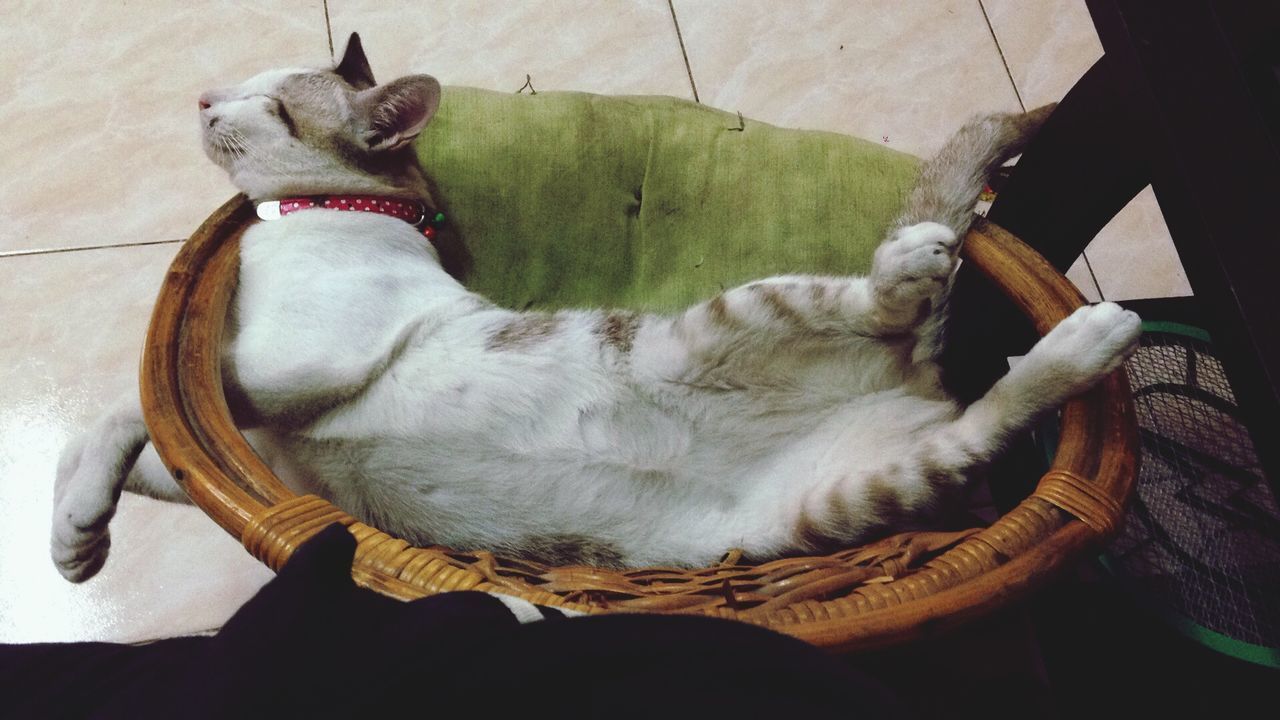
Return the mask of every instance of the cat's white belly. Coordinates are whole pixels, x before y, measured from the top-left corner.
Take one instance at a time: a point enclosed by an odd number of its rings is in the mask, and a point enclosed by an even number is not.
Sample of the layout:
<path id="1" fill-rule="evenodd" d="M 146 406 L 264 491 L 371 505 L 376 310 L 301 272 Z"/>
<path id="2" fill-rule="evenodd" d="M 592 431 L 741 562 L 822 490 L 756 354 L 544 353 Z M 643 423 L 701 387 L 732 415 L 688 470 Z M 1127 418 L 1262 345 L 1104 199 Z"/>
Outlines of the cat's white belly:
<path id="1" fill-rule="evenodd" d="M 559 356 L 480 353 L 445 364 L 430 349 L 404 355 L 401 366 L 357 399 L 291 436 L 289 457 L 309 470 L 315 484 L 342 506 L 406 537 L 464 547 L 520 546 L 533 538 L 580 534 L 610 544 L 626 557 L 658 562 L 690 557 L 697 547 L 716 548 L 697 555 L 723 551 L 749 496 L 750 486 L 734 480 L 746 474 L 752 461 L 712 450 L 701 436 L 697 420 L 660 407 L 631 386 L 610 379 L 604 368 L 574 352 Z"/>
<path id="2" fill-rule="evenodd" d="M 601 358 L 569 340 L 545 343 L 532 353 L 488 353 L 476 342 L 474 329 L 460 328 L 458 338 L 446 335 L 402 355 L 396 367 L 360 396 L 286 439 L 289 468 L 308 477 L 306 483 L 355 514 L 405 538 L 465 548 L 522 547 L 541 537 L 583 536 L 612 547 L 629 564 L 709 563 L 734 546 L 764 556 L 794 546 L 797 514 L 815 481 L 872 470 L 883 457 L 905 456 L 910 448 L 893 448 L 894 439 L 917 436 L 904 427 L 947 415 L 950 405 L 889 392 L 850 400 L 824 410 L 812 408 L 788 415 L 754 407 L 747 396 L 709 393 L 694 402 L 666 402 L 673 388 L 645 386 L 609 369 Z M 921 415 L 934 405 L 946 407 Z"/>
<path id="3" fill-rule="evenodd" d="M 347 245 L 335 246 L 301 213 L 244 236 L 239 304 L 253 311 L 242 316 L 230 352 L 240 381 L 272 425 L 278 467 L 294 484 L 327 497 L 356 516 L 406 538 L 464 548 L 524 548 L 549 538 L 582 537 L 607 546 L 627 564 L 706 563 L 735 546 L 765 557 L 796 546 L 797 520 L 816 487 L 872 472 L 880 458 L 910 454 L 894 444 L 915 435 L 916 419 L 949 414 L 951 405 L 909 396 L 904 389 L 910 346 L 864 342 L 850 355 L 835 353 L 825 362 L 808 355 L 791 372 L 803 373 L 805 393 L 780 395 L 690 387 L 663 379 L 671 352 L 660 354 L 662 326 L 640 326 L 634 354 L 624 355 L 602 340 L 598 316 L 566 316 L 553 332 L 476 299 L 412 249 L 410 234 L 392 235 L 382 245 L 368 240 L 355 254 Z M 292 288 L 302 280 L 325 291 L 297 298 Z M 274 419 L 273 395 L 282 393 L 292 399 Z"/>

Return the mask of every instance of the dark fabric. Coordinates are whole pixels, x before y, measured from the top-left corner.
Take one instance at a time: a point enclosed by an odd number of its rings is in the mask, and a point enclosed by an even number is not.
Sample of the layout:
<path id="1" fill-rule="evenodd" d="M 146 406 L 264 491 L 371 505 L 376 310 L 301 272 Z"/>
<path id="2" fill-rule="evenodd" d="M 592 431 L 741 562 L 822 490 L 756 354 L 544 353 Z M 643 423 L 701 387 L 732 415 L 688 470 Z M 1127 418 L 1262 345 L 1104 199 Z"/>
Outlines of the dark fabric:
<path id="1" fill-rule="evenodd" d="M 216 637 L 171 639 L 141 646 L 92 643 L 0 646 L 0 714 L 9 717 L 316 717 L 396 715 L 453 716 L 460 710 L 480 717 L 543 711 L 582 717 L 746 717 L 785 712 L 794 716 L 903 717 L 886 690 L 830 657 L 794 639 L 741 623 L 697 617 L 615 616 L 564 619 L 521 625 L 499 600 L 482 593 L 460 591 L 404 604 L 356 587 L 348 575 L 356 543 L 345 529 L 335 524 L 299 550 L 285 569 L 237 612 Z"/>

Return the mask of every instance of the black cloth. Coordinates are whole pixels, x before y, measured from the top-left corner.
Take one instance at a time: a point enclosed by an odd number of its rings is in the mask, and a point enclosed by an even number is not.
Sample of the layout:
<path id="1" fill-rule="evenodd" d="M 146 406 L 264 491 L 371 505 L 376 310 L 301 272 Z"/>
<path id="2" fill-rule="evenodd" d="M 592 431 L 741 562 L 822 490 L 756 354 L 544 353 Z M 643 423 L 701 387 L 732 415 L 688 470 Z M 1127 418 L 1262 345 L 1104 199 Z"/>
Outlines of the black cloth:
<path id="1" fill-rule="evenodd" d="M 472 716 L 565 714 L 577 717 L 751 717 L 777 713 L 787 716 L 903 717 L 900 707 L 884 688 L 803 642 L 742 623 L 698 617 L 623 615 L 569 618 L 547 608 L 547 620 L 521 625 L 503 603 L 485 593 L 458 591 L 403 604 L 355 586 L 349 574 L 356 542 L 344 528 L 335 524 L 299 549 L 287 566 L 236 613 L 216 636 L 164 640 L 144 645 L 81 643 L 0 646 L 0 714 L 9 717 L 368 717 L 380 714 L 447 717 L 461 710 Z"/>

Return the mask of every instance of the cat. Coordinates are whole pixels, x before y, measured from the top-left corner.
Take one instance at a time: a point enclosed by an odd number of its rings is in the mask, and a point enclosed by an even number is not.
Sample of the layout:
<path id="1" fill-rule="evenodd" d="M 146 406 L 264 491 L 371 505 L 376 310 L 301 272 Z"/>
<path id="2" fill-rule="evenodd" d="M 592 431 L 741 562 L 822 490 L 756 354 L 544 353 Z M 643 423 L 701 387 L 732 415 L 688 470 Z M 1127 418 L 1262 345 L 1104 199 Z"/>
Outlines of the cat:
<path id="1" fill-rule="evenodd" d="M 965 408 L 944 393 L 937 361 L 957 251 L 986 178 L 1022 148 L 1051 110 L 989 115 L 969 121 L 931 158 L 877 251 L 868 277 L 780 276 L 729 289 L 675 316 L 599 310 L 519 312 L 497 306 L 454 280 L 418 226 L 384 214 L 309 208 L 254 225 L 242 236 L 239 284 L 231 305 L 224 359 L 225 385 L 235 416 L 266 460 L 295 490 L 319 494 L 366 522 L 416 543 L 488 550 L 537 561 L 619 567 L 709 564 L 733 547 L 758 560 L 853 543 L 927 514 L 1038 416 L 1094 385 L 1133 352 L 1139 333 L 1138 316 L 1109 302 L 1081 308 L 1060 323 L 984 396 Z M 440 83 L 421 74 L 378 85 L 355 33 L 335 68 L 274 70 L 199 98 L 205 152 L 255 204 L 297 196 L 351 194 L 407 199 L 436 207 L 411 145 L 440 105 Z M 60 573 L 81 582 L 101 569 L 109 546 L 108 526 L 122 487 L 163 499 L 187 501 L 149 445 L 137 395 L 132 395 L 64 449 L 57 471 L 51 554 Z"/>

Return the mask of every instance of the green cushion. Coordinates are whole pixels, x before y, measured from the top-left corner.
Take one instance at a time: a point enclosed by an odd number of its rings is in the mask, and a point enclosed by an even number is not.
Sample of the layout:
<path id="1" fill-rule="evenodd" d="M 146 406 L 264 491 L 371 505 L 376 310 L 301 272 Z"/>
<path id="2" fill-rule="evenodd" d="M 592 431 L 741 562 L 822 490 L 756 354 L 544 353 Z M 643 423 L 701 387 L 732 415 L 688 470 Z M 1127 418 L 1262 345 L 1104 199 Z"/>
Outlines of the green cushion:
<path id="1" fill-rule="evenodd" d="M 738 116 L 674 98 L 546 92 L 528 96 L 449 86 L 436 117 L 416 143 L 420 159 L 435 183 L 451 229 L 458 233 L 474 258 L 466 285 L 503 305 L 514 308 L 611 307 L 666 311 L 684 307 L 748 280 L 786 273 L 864 274 L 873 250 L 917 175 L 918 159 L 873 143 L 832 133 L 783 129 L 746 119 L 743 131 Z"/>

